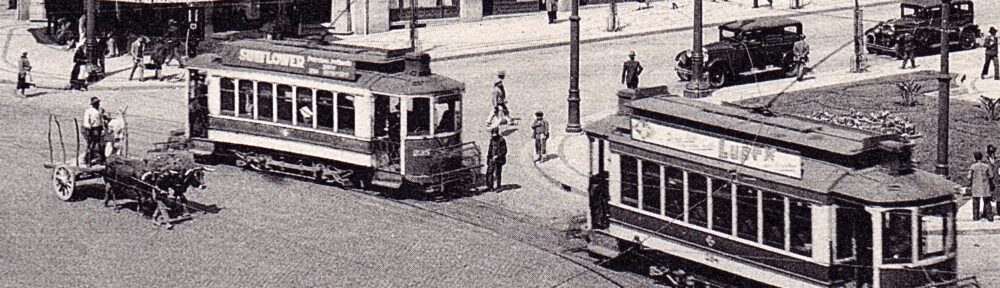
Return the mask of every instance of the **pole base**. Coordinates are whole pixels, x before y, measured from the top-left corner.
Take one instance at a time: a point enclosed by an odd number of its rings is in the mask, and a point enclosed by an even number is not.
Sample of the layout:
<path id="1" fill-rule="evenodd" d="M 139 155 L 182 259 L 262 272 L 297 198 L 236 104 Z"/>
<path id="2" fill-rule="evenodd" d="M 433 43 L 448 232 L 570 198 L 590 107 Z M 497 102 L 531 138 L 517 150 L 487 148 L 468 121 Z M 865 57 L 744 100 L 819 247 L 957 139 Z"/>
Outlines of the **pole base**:
<path id="1" fill-rule="evenodd" d="M 568 124 L 565 130 L 565 132 L 570 133 L 579 133 L 583 131 L 583 130 L 580 124 Z"/>
<path id="2" fill-rule="evenodd" d="M 945 164 L 936 164 L 935 167 L 935 174 L 941 175 L 945 177 L 946 178 L 948 178 L 949 170 L 949 165 Z"/>
<path id="3" fill-rule="evenodd" d="M 683 96 L 689 98 L 702 98 L 710 96 L 712 91 L 711 87 L 707 83 L 703 81 L 698 81 L 701 79 L 693 79 L 684 88 Z"/>

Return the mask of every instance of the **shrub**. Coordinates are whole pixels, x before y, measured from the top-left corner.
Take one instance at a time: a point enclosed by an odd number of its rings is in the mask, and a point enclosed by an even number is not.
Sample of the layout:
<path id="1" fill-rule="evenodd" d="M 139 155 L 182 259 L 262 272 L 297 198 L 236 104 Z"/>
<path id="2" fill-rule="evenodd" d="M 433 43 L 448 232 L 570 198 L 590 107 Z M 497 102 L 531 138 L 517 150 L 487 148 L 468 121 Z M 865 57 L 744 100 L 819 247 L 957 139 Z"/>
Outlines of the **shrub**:
<path id="1" fill-rule="evenodd" d="M 1000 112 L 1000 98 L 996 99 L 992 99 L 981 95 L 980 98 L 981 105 L 976 106 L 980 107 L 985 110 L 986 114 L 986 119 L 989 121 L 997 120 L 999 117 L 998 112 Z"/>
<path id="2" fill-rule="evenodd" d="M 917 103 L 916 97 L 922 88 L 922 86 L 915 80 L 911 79 L 900 83 L 896 83 L 896 86 L 903 101 L 902 104 L 905 106 L 915 106 Z"/>

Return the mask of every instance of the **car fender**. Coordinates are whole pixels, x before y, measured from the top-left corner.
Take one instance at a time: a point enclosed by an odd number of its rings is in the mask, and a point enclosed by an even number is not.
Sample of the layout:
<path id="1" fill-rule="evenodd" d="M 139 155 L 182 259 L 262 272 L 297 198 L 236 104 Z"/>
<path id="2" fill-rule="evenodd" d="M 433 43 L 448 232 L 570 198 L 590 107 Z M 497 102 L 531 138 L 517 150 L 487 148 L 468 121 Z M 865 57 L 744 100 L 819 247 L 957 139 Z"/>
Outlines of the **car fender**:
<path id="1" fill-rule="evenodd" d="M 690 50 L 684 50 L 680 52 L 675 56 L 675 61 L 680 62 L 683 60 L 684 61 L 688 61 L 689 57 L 687 56 L 687 52 L 688 54 Z"/>

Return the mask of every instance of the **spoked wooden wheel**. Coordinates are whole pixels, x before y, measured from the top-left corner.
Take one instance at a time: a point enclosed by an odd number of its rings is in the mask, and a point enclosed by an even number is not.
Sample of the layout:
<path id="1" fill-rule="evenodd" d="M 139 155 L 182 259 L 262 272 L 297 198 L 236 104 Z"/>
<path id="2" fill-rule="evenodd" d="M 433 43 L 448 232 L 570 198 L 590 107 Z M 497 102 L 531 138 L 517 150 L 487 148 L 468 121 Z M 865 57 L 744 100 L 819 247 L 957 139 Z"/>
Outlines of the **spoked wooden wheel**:
<path id="1" fill-rule="evenodd" d="M 68 201 L 72 199 L 75 188 L 75 176 L 67 166 L 59 166 L 53 169 L 53 178 L 52 176 L 53 187 L 57 197 L 61 200 Z"/>

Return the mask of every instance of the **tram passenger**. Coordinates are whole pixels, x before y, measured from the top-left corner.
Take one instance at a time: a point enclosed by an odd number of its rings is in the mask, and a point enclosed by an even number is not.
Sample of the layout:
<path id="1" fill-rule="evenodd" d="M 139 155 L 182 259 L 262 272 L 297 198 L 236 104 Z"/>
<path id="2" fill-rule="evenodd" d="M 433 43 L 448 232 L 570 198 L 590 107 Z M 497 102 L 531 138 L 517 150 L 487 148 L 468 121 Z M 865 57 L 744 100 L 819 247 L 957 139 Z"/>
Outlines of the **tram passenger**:
<path id="1" fill-rule="evenodd" d="M 104 162 L 104 155 L 101 143 L 102 143 L 103 133 L 105 121 L 110 119 L 100 107 L 100 99 L 97 97 L 92 97 L 90 102 L 91 107 L 86 110 L 84 114 L 82 126 L 83 132 L 87 143 L 84 162 L 88 165 L 100 164 Z"/>
<path id="2" fill-rule="evenodd" d="M 983 154 L 980 152 L 974 152 L 975 163 L 970 166 L 968 177 L 970 182 L 969 187 L 972 193 L 973 214 L 971 218 L 975 221 L 984 218 L 989 221 L 993 221 L 991 202 L 991 197 L 989 189 L 989 183 L 993 181 L 994 176 L 990 172 L 992 171 L 991 166 L 983 162 Z M 983 209 L 980 211 L 980 203 L 982 203 Z"/>
<path id="3" fill-rule="evenodd" d="M 487 174 L 488 190 L 496 192 L 500 192 L 502 184 L 502 168 L 506 161 L 507 147 L 506 142 L 501 134 L 499 132 L 499 128 L 495 127 L 490 129 L 492 135 L 488 150 Z"/>

